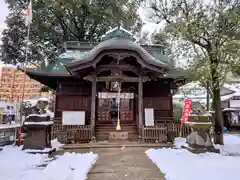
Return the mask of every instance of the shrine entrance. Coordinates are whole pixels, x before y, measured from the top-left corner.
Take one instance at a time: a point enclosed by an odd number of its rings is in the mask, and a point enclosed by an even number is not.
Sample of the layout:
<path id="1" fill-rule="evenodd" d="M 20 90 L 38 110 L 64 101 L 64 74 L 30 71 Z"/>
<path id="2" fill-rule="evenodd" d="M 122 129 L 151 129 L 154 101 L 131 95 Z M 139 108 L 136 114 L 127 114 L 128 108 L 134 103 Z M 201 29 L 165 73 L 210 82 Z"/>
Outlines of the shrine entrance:
<path id="1" fill-rule="evenodd" d="M 97 120 L 99 123 L 104 122 L 108 123 L 107 122 L 111 123 L 112 122 L 117 121 L 118 115 L 118 110 L 119 112 L 119 117 L 122 123 L 123 122 L 130 122 L 135 120 L 134 115 L 134 102 L 135 96 L 134 98 L 134 93 L 122 93 L 118 94 L 117 92 L 98 92 L 97 105 Z M 118 98 L 119 100 L 120 98 L 120 104 L 119 102 Z"/>

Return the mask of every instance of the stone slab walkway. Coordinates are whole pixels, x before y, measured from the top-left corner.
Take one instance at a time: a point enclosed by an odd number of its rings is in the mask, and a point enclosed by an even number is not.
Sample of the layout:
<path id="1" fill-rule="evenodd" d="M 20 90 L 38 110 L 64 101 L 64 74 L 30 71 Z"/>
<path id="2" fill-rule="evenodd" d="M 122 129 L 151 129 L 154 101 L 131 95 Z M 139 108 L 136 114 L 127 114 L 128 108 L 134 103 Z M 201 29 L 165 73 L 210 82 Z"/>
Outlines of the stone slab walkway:
<path id="1" fill-rule="evenodd" d="M 91 170 L 88 175 L 88 180 L 101 180 L 99 179 L 108 180 L 165 180 L 164 176 L 159 170 L 155 164 L 153 164 L 151 160 L 146 156 L 145 152 L 148 148 L 138 148 L 140 147 L 133 148 L 123 147 L 121 148 L 111 148 L 97 149 L 93 149 L 93 153 L 94 152 L 99 154 L 99 159 Z"/>

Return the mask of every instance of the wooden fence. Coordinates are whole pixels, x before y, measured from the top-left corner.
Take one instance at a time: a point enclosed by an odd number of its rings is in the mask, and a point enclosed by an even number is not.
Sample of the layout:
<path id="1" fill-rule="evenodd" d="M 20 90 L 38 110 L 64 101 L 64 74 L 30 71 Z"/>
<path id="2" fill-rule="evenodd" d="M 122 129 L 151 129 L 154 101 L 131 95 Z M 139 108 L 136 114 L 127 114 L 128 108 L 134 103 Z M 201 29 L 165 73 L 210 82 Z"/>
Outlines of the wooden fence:
<path id="1" fill-rule="evenodd" d="M 143 141 L 146 142 L 160 142 L 173 141 L 175 137 L 186 137 L 189 133 L 190 135 L 191 129 L 188 127 L 180 124 L 174 123 L 169 123 L 165 124 L 159 124 L 155 126 L 143 126 L 139 129 L 140 133 L 140 137 L 141 136 Z"/>
<path id="2" fill-rule="evenodd" d="M 139 134 L 144 142 L 159 142 L 174 141 L 172 140 L 176 137 L 182 136 L 180 137 L 186 137 L 191 131 L 192 130 L 188 127 L 177 123 L 164 123 L 154 126 L 143 126 L 139 128 Z M 54 124 L 52 130 L 52 136 L 51 134 L 52 139 L 58 138 L 58 140 L 63 142 L 64 143 L 87 143 L 91 141 L 92 133 L 92 127 L 89 125 L 80 126 L 78 125 L 68 125 Z"/>
<path id="3" fill-rule="evenodd" d="M 92 135 L 92 129 L 90 125 L 66 125 L 54 124 L 52 130 L 52 139 L 58 138 L 58 140 L 64 143 L 85 143 L 90 142 Z"/>

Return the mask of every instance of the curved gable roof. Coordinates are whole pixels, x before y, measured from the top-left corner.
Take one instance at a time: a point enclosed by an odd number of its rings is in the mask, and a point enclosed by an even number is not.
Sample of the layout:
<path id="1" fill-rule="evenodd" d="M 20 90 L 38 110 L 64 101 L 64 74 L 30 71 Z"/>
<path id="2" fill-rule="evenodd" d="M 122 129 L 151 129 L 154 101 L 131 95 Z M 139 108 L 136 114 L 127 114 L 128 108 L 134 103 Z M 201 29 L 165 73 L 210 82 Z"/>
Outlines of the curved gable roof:
<path id="1" fill-rule="evenodd" d="M 152 65 L 159 67 L 168 69 L 170 67 L 163 61 L 166 60 L 157 59 L 154 57 L 149 53 L 140 45 L 128 39 L 125 39 L 116 37 L 102 42 L 96 46 L 90 51 L 77 59 L 74 61 L 73 61 L 67 65 L 70 68 L 75 66 L 76 65 L 84 64 L 84 63 L 92 61 L 98 56 L 98 54 L 105 50 L 120 50 L 118 49 L 125 50 L 134 51 L 138 53 L 141 57 L 143 60 Z"/>

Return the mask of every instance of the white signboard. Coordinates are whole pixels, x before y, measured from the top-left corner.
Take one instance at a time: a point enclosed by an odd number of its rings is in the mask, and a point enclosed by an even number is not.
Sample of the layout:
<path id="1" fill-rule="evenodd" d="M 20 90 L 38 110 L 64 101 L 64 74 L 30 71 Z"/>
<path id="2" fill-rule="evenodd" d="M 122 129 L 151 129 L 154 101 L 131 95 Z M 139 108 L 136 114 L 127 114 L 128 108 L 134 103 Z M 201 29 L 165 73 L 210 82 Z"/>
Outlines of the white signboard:
<path id="1" fill-rule="evenodd" d="M 63 111 L 62 114 L 62 124 L 65 125 L 85 125 L 85 111 Z"/>
<path id="2" fill-rule="evenodd" d="M 154 109 L 152 108 L 145 108 L 145 126 L 154 126 Z"/>
<path id="3" fill-rule="evenodd" d="M 235 108 L 236 108 L 240 107 L 240 100 L 230 100 L 230 107 Z"/>

